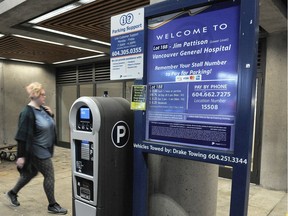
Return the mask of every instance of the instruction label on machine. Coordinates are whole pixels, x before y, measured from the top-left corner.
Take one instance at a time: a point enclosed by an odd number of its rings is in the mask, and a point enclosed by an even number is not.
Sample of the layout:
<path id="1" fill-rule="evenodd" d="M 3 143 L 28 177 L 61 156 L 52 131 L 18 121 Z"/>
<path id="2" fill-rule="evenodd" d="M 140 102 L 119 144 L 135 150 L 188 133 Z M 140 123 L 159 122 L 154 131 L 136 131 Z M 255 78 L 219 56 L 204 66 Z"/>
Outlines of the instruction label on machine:
<path id="1" fill-rule="evenodd" d="M 146 108 L 146 102 L 147 86 L 145 85 L 132 85 L 131 104 L 131 110 L 145 110 Z"/>
<path id="2" fill-rule="evenodd" d="M 237 96 L 237 84 L 238 76 L 237 71 L 238 63 L 237 59 L 239 26 L 239 6 L 215 8 L 212 5 L 191 10 L 150 19 L 148 24 L 147 65 L 147 105 L 146 140 L 183 145 L 217 149 L 233 149 Z"/>
<path id="3" fill-rule="evenodd" d="M 143 67 L 144 35 L 144 8 L 143 8 L 115 16 L 111 17 L 111 56 L 110 61 L 111 73 L 110 78 L 111 80 L 134 79 L 141 79 L 143 76 Z"/>

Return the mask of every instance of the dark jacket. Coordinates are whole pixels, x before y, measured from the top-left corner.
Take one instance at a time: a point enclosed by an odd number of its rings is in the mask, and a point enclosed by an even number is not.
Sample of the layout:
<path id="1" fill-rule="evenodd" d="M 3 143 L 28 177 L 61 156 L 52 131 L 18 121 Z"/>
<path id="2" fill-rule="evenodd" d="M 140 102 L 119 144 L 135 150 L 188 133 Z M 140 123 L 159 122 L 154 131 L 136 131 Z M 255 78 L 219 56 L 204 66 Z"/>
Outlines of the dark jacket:
<path id="1" fill-rule="evenodd" d="M 35 115 L 31 106 L 28 105 L 24 107 L 19 116 L 18 127 L 18 129 L 15 138 L 17 142 L 17 157 L 24 157 L 28 159 L 32 156 L 34 156 L 32 150 L 33 140 L 35 128 L 36 127 L 35 120 Z M 54 145 L 49 149 L 51 155 L 53 155 L 54 149 Z M 54 117 L 48 112 L 42 107 L 47 113 L 49 116 Z M 56 136 L 56 130 L 55 132 L 55 138 Z M 55 140 L 54 144 L 55 143 L 56 143 L 56 138 Z"/>

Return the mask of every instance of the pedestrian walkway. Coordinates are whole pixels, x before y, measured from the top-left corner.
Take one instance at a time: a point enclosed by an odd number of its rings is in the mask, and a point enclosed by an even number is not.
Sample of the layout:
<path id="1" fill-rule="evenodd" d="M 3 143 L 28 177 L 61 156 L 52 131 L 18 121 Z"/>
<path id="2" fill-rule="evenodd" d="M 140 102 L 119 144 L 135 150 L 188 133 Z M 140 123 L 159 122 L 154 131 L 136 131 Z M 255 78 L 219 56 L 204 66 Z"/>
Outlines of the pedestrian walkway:
<path id="1" fill-rule="evenodd" d="M 51 216 L 51 214 L 47 213 L 47 200 L 43 188 L 43 178 L 40 174 L 25 187 L 20 191 L 18 199 L 21 204 L 19 207 L 11 207 L 5 197 L 5 192 L 12 187 L 13 187 L 16 182 L 18 177 L 18 173 L 15 168 L 15 162 L 3 161 L 0 164 L 0 215 L 7 216 Z M 288 216 L 287 212 L 287 192 L 268 190 L 256 185 L 251 184 L 250 188 L 249 201 L 248 216 Z M 56 147 L 55 151 L 55 155 L 53 159 L 55 172 L 56 186 L 55 196 L 60 205 L 68 209 L 68 216 L 72 215 L 72 194 L 70 149 L 60 148 L 62 147 Z M 217 212 L 217 216 L 229 216 L 231 180 L 219 178 L 218 191 Z"/>

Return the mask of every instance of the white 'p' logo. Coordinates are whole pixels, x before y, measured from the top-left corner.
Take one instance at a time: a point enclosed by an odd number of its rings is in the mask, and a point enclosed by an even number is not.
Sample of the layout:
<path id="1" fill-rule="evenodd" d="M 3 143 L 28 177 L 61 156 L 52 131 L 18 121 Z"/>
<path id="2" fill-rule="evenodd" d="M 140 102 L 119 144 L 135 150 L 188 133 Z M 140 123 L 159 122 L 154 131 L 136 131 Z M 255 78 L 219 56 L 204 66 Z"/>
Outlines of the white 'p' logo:
<path id="1" fill-rule="evenodd" d="M 118 121 L 113 127 L 111 133 L 111 138 L 114 145 L 118 148 L 122 148 L 128 143 L 130 136 L 130 131 L 129 127 L 127 123 L 123 121 Z"/>

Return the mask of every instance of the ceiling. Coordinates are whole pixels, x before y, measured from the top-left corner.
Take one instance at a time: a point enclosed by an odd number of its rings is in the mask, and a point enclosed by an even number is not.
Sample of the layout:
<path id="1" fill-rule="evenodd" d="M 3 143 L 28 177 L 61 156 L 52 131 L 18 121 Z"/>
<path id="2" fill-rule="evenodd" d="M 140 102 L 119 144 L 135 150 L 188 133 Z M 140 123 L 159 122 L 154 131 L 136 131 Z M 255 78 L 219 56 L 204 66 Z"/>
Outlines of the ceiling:
<path id="1" fill-rule="evenodd" d="M 71 3 L 76 3 L 79 1 L 65 0 L 57 0 L 41 1 L 41 5 L 38 0 L 5 0 L 0 2 L 0 34 L 6 35 L 0 38 L 0 58 L 11 59 L 18 59 L 36 62 L 42 62 L 46 64 L 53 64 L 68 60 L 78 59 L 80 62 L 81 59 L 89 56 L 94 62 L 96 59 L 109 59 L 110 45 L 110 20 L 111 16 L 133 10 L 150 4 L 150 0 L 97 0 L 91 3 L 77 7 L 77 8 L 36 24 L 37 27 L 47 28 L 83 37 L 73 37 L 36 29 L 34 24 L 29 23 L 30 20 Z M 270 34 L 276 32 L 287 31 L 287 4 L 285 0 L 260 0 L 260 24 L 263 29 Z M 25 37 L 30 37 L 46 41 L 31 40 Z M 46 43 L 49 41 L 54 43 Z"/>
<path id="2" fill-rule="evenodd" d="M 67 60 L 83 58 L 89 56 L 103 56 L 102 52 L 109 58 L 110 45 L 100 44 L 91 40 L 95 40 L 110 43 L 110 20 L 111 16 L 132 10 L 149 4 L 150 0 L 108 0 L 100 0 L 90 3 L 36 24 L 36 26 L 47 28 L 83 37 L 87 39 L 75 38 L 35 29 L 29 21 L 39 16 L 65 5 L 77 2 L 77 1 L 57 0 L 41 1 L 41 5 L 38 0 L 27 0 L 22 3 L 0 15 L 0 32 L 6 36 L 0 38 L 0 58 L 15 59 L 20 59 L 38 62 L 43 62 L 49 64 L 60 62 Z M 18 35 L 31 37 L 55 42 L 60 44 L 53 44 L 20 37 Z M 4 3 L 12 0 L 4 0 L 0 5 Z"/>

